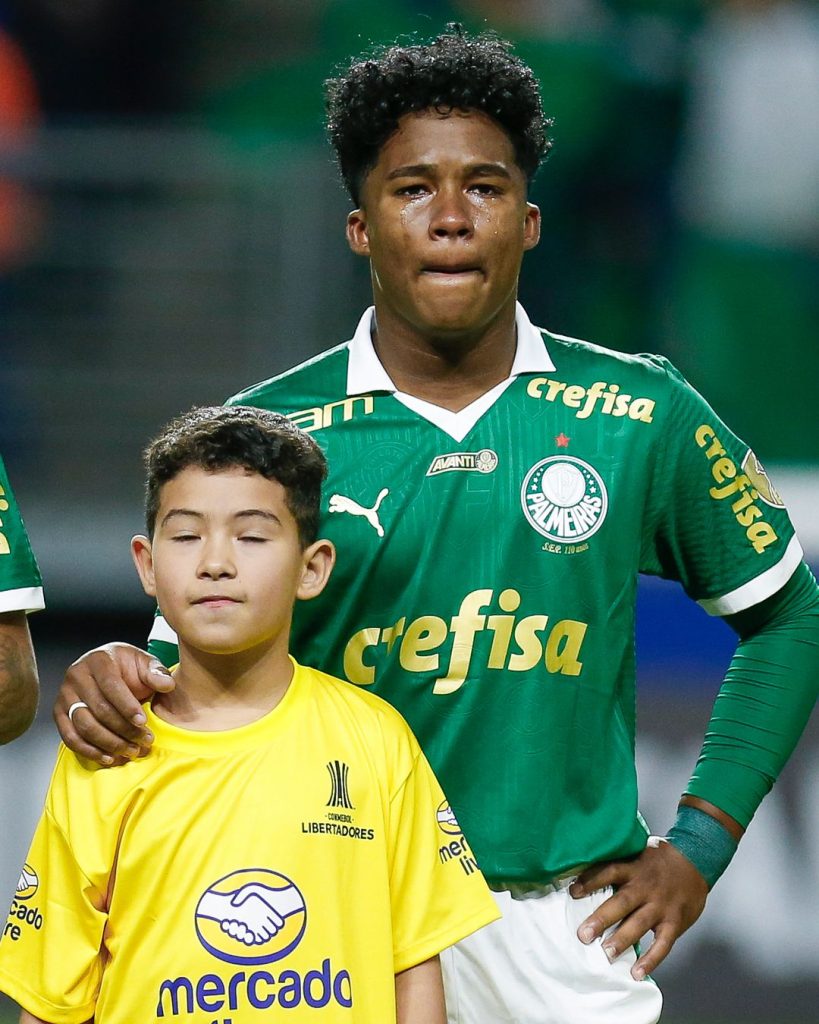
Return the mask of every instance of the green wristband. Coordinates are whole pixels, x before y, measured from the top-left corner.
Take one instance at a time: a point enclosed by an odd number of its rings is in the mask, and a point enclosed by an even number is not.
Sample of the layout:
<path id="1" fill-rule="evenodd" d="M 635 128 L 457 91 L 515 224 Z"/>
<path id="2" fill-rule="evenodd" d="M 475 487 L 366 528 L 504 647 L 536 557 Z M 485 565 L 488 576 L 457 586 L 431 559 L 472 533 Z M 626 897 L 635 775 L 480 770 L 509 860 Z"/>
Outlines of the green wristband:
<path id="1" fill-rule="evenodd" d="M 705 812 L 693 807 L 685 805 L 679 807 L 676 820 L 666 837 L 669 842 L 684 855 L 703 876 L 710 890 L 727 867 L 736 851 L 738 844 L 731 834 L 714 818 Z"/>

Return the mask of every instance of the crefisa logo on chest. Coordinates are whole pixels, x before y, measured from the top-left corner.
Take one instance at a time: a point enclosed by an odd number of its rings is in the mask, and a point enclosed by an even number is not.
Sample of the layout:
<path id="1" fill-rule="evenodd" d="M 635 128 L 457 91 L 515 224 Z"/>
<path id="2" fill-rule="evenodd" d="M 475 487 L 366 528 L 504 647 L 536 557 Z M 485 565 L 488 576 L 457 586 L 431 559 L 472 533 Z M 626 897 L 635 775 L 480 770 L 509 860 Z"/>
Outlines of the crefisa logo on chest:
<path id="1" fill-rule="evenodd" d="M 608 495 L 602 479 L 595 469 L 581 459 L 564 455 L 555 455 L 539 461 L 527 473 L 521 486 L 521 503 L 526 519 L 535 530 L 550 541 L 560 544 L 577 544 L 592 536 L 604 523 L 608 506 Z"/>

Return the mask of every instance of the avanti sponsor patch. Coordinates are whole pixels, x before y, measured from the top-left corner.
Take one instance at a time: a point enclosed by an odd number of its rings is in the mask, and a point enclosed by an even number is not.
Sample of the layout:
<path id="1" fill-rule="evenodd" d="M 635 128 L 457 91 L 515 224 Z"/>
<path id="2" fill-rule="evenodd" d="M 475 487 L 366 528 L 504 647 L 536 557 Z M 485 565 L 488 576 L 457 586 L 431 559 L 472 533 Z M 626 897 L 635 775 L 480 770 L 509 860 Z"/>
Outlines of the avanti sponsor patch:
<path id="1" fill-rule="evenodd" d="M 458 472 L 471 471 L 485 474 L 493 472 L 497 468 L 499 461 L 497 453 L 490 449 L 483 449 L 476 452 L 457 452 L 438 455 L 434 458 L 427 471 L 426 476 L 434 476 L 449 472 Z"/>

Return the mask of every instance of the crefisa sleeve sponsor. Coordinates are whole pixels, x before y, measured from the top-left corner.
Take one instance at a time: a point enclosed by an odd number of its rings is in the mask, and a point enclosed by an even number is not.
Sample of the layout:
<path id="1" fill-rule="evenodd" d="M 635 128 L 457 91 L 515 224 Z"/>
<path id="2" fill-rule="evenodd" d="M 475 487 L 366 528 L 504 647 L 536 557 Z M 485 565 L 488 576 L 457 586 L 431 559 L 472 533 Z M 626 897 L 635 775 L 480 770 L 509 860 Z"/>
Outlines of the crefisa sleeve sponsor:
<path id="1" fill-rule="evenodd" d="M 749 449 L 746 453 L 739 468 L 731 457 L 712 426 L 702 423 L 695 431 L 695 441 L 704 452 L 710 464 L 711 472 L 716 485 L 709 488 L 709 495 L 717 502 L 726 502 L 738 525 L 744 529 L 747 538 L 754 550 L 759 554 L 779 539 L 774 527 L 765 519 L 766 514 L 759 501 L 772 507 L 784 508 L 782 501 L 753 452 Z"/>

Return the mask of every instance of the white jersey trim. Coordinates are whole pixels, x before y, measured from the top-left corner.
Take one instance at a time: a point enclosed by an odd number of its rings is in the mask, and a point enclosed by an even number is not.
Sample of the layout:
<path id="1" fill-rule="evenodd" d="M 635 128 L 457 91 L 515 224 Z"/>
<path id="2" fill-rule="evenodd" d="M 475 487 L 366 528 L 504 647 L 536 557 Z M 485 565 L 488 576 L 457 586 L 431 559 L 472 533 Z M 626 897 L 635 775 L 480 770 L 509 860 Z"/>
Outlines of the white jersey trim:
<path id="1" fill-rule="evenodd" d="M 494 403 L 513 381 L 515 377 L 511 376 L 456 413 L 406 393 L 395 391 L 394 397 L 411 410 L 449 435 L 457 442 L 461 442 L 481 417 Z"/>
<path id="2" fill-rule="evenodd" d="M 348 343 L 347 396 L 375 391 L 385 391 L 394 393 L 397 389 L 378 358 L 372 342 L 371 332 L 375 311 L 374 306 L 369 306 L 361 317 L 352 338 Z"/>
<path id="3" fill-rule="evenodd" d="M 788 581 L 803 558 L 803 550 L 795 535 L 789 543 L 782 557 L 778 563 L 738 588 L 718 598 L 706 599 L 697 601 L 709 615 L 724 616 L 745 610 L 773 595 Z"/>
<path id="4" fill-rule="evenodd" d="M 369 307 L 362 316 L 353 337 L 348 344 L 347 395 L 353 395 L 385 390 L 413 411 L 460 442 L 518 375 L 527 372 L 550 372 L 555 369 L 540 331 L 532 325 L 523 307 L 517 302 L 516 307 L 517 345 L 510 376 L 460 411 L 453 412 L 398 390 L 378 358 L 373 345 L 371 335 L 374 307 Z"/>
<path id="5" fill-rule="evenodd" d="M 161 615 L 157 615 L 154 620 L 149 636 L 149 641 L 157 641 L 178 644 L 178 639 L 177 634 Z"/>
<path id="6" fill-rule="evenodd" d="M 45 606 L 44 595 L 42 587 L 30 587 L 8 590 L 0 592 L 0 613 L 12 611 L 20 611 L 31 612 L 42 610 Z"/>

